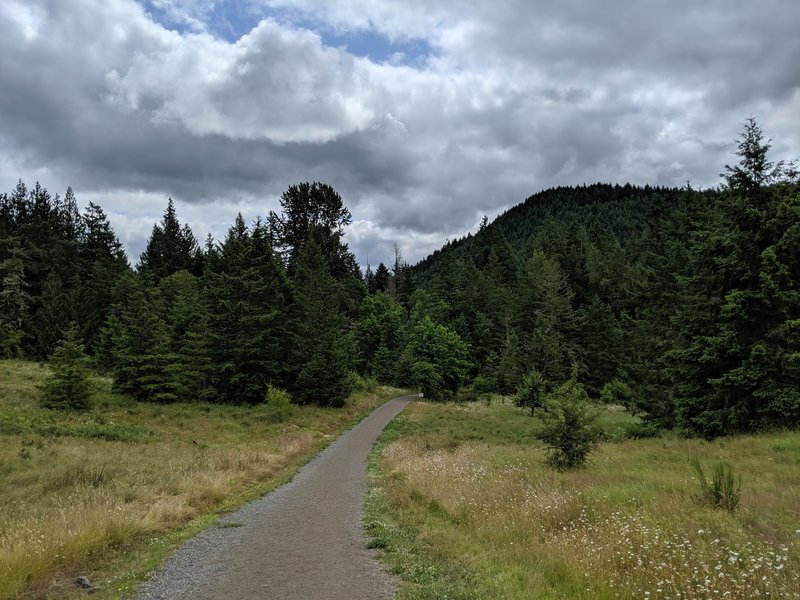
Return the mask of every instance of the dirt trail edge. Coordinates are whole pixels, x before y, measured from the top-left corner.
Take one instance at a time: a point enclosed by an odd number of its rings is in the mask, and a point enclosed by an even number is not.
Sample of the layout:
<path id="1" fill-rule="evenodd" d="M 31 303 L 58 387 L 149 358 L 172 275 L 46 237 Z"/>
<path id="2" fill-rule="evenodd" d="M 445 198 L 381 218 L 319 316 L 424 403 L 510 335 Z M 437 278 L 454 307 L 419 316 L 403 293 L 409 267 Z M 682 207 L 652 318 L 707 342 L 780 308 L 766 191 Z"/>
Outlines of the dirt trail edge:
<path id="1" fill-rule="evenodd" d="M 395 583 L 376 561 L 373 552 L 366 548 L 367 541 L 362 522 L 362 502 L 367 489 L 366 471 L 368 455 L 381 430 L 416 396 L 407 396 L 390 400 L 340 437 L 298 472 L 292 481 L 221 519 L 219 525 L 209 528 L 190 540 L 169 559 L 153 579 L 141 584 L 134 598 L 138 600 L 176 600 L 180 599 L 207 600 L 272 599 L 369 600 L 393 598 Z"/>

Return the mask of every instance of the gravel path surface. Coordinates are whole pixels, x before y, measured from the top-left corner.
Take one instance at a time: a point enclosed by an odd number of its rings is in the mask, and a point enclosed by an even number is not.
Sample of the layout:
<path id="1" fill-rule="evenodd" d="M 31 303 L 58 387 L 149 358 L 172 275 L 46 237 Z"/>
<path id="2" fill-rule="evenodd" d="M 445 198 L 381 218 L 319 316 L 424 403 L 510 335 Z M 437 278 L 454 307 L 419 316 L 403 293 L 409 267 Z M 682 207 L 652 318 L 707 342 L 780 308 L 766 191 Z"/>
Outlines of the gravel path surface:
<path id="1" fill-rule="evenodd" d="M 374 600 L 394 597 L 394 582 L 375 560 L 373 552 L 366 548 L 367 541 L 362 522 L 362 502 L 367 489 L 366 472 L 368 454 L 381 431 L 415 396 L 407 396 L 389 401 L 335 441 L 302 469 L 293 480 L 262 498 L 220 519 L 219 525 L 209 528 L 183 545 L 152 579 L 142 584 L 135 596 L 136 600 L 233 600 L 265 599 Z"/>

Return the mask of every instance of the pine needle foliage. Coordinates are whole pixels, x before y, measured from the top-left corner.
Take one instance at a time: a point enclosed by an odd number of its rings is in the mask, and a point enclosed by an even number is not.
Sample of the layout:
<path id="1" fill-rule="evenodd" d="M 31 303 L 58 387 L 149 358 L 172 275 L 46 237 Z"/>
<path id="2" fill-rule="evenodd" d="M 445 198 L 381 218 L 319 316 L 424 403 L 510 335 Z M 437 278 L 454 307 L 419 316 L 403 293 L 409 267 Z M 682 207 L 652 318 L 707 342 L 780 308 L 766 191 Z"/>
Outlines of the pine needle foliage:
<path id="1" fill-rule="evenodd" d="M 79 338 L 76 324 L 72 324 L 65 333 L 64 337 L 58 344 L 49 361 L 52 374 L 41 386 L 41 403 L 44 408 L 66 410 L 64 409 L 81 410 L 89 408 L 92 389 L 88 364 L 89 359 Z"/>

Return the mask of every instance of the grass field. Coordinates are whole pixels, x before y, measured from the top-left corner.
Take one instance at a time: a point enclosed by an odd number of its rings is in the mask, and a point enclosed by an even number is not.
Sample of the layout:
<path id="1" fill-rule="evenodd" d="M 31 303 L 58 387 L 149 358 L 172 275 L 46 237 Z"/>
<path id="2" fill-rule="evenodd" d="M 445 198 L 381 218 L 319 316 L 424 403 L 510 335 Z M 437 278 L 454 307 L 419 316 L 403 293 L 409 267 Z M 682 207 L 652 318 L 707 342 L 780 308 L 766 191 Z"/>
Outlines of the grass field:
<path id="1" fill-rule="evenodd" d="M 84 575 L 102 589 L 93 598 L 121 598 L 183 539 L 214 522 L 217 514 L 258 496 L 289 478 L 293 472 L 339 433 L 399 391 L 386 387 L 352 396 L 343 410 L 296 406 L 289 422 L 275 424 L 259 419 L 257 411 L 243 407 L 191 404 L 154 405 L 138 404 L 110 392 L 109 380 L 98 380 L 93 409 L 80 413 L 59 413 L 38 408 L 36 385 L 48 374 L 45 368 L 33 363 L 0 360 L 0 590 L 0 598 L 81 598 L 87 596 L 74 585 L 75 576 Z"/>
<path id="2" fill-rule="evenodd" d="M 800 432 L 724 438 L 713 442 L 669 436 L 649 439 L 624 439 L 623 433 L 635 426 L 635 420 L 618 411 L 606 411 L 601 422 L 611 441 L 603 442 L 583 470 L 558 474 L 544 466 L 544 449 L 532 436 L 539 423 L 526 412 L 504 403 L 434 404 L 418 402 L 411 405 L 385 432 L 370 462 L 371 490 L 366 505 L 368 527 L 373 537 L 372 546 L 383 549 L 386 563 L 403 578 L 398 599 L 539 599 L 548 598 L 610 599 L 800 598 Z M 708 468 L 724 460 L 742 480 L 741 506 L 733 513 L 698 502 L 699 483 L 690 461 L 695 458 Z"/>

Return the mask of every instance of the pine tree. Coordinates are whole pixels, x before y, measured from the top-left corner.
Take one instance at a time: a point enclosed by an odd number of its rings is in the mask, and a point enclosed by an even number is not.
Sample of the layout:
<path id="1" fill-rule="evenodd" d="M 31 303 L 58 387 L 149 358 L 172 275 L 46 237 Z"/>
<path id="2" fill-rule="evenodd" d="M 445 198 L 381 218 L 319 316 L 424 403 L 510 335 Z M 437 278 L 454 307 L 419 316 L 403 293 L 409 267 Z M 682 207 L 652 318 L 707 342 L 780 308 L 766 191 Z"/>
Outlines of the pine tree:
<path id="1" fill-rule="evenodd" d="M 389 284 L 391 275 L 389 270 L 383 262 L 380 262 L 373 276 L 372 284 L 369 288 L 369 292 L 373 294 L 380 292 L 387 292 L 389 288 Z"/>
<path id="2" fill-rule="evenodd" d="M 287 285 L 282 265 L 271 246 L 269 233 L 262 223 L 256 222 L 251 232 L 247 227 L 242 216 L 238 215 L 221 246 L 206 254 L 206 271 L 204 278 L 209 314 L 210 351 L 214 369 L 213 383 L 220 401 L 237 404 L 262 402 L 269 382 L 284 387 L 288 377 L 286 366 L 288 352 L 286 315 Z"/>
<path id="3" fill-rule="evenodd" d="M 82 307 L 75 317 L 89 353 L 93 353 L 102 328 L 105 323 L 114 299 L 112 293 L 118 280 L 125 274 L 130 272 L 127 256 L 113 228 L 101 207 L 90 202 L 81 218 L 81 235 L 79 251 L 79 267 L 80 287 L 77 294 L 77 306 Z"/>
<path id="4" fill-rule="evenodd" d="M 349 364 L 344 334 L 345 320 L 341 310 L 344 294 L 340 284 L 334 278 L 322 249 L 313 240 L 306 243 L 297 256 L 295 274 L 292 280 L 293 310 L 293 337 L 291 363 L 296 372 L 292 395 L 295 400 L 302 404 L 317 404 L 323 406 L 343 406 L 349 391 L 347 380 Z"/>
<path id="5" fill-rule="evenodd" d="M 43 384 L 41 388 L 41 402 L 43 407 L 53 409 L 68 409 L 81 410 L 89 407 L 91 396 L 91 383 L 88 365 L 89 359 L 80 340 L 77 327 L 73 324 L 66 329 L 63 339 L 59 342 L 48 363 L 53 373 Z"/>
<path id="6" fill-rule="evenodd" d="M 18 357 L 21 352 L 21 345 L 23 333 L 23 326 L 25 322 L 30 301 L 23 265 L 23 254 L 21 249 L 15 248 L 12 252 L 10 257 L 0 263 L 0 327 L 0 355 L 4 358 Z"/>
<path id="7" fill-rule="evenodd" d="M 360 356 L 363 361 L 361 366 L 364 372 L 375 377 L 381 382 L 390 383 L 397 381 L 396 363 L 402 350 L 404 317 L 402 307 L 388 294 L 380 292 L 366 297 L 362 304 L 362 317 L 358 325 L 357 336 Z"/>
<path id="8" fill-rule="evenodd" d="M 800 214 L 800 196 L 796 185 L 778 182 L 784 165 L 773 165 L 766 159 L 768 147 L 755 120 L 748 120 L 739 147 L 740 165 L 727 168 L 726 191 L 706 212 L 704 222 L 693 237 L 684 306 L 678 317 L 684 337 L 671 353 L 673 378 L 677 386 L 676 405 L 680 426 L 709 437 L 735 432 L 800 424 L 800 382 L 792 362 L 797 352 L 795 324 L 800 316 L 800 279 L 797 264 L 797 230 Z"/>
<path id="9" fill-rule="evenodd" d="M 572 305 L 572 292 L 556 260 L 537 249 L 527 263 L 521 275 L 514 324 L 519 333 L 524 373 L 535 369 L 540 372 L 546 381 L 553 383 L 566 379 L 576 358 L 576 349 L 573 342 L 577 324 Z"/>
<path id="10" fill-rule="evenodd" d="M 176 213 L 173 200 L 170 198 L 161 223 L 154 225 L 152 232 L 145 250 L 140 257 L 139 269 L 150 271 L 158 280 L 167 277 L 181 270 L 185 270 L 198 274 L 200 253 L 197 241 L 188 225 L 181 226 Z"/>
<path id="11" fill-rule="evenodd" d="M 282 194 L 280 201 L 282 215 L 271 211 L 268 221 L 274 245 L 281 253 L 284 258 L 289 276 L 294 274 L 299 256 L 305 245 L 313 241 L 318 247 L 328 264 L 332 275 L 339 281 L 359 275 L 355 258 L 342 240 L 345 227 L 351 223 L 351 214 L 345 206 L 341 197 L 330 185 L 318 182 L 306 183 L 291 186 Z"/>

